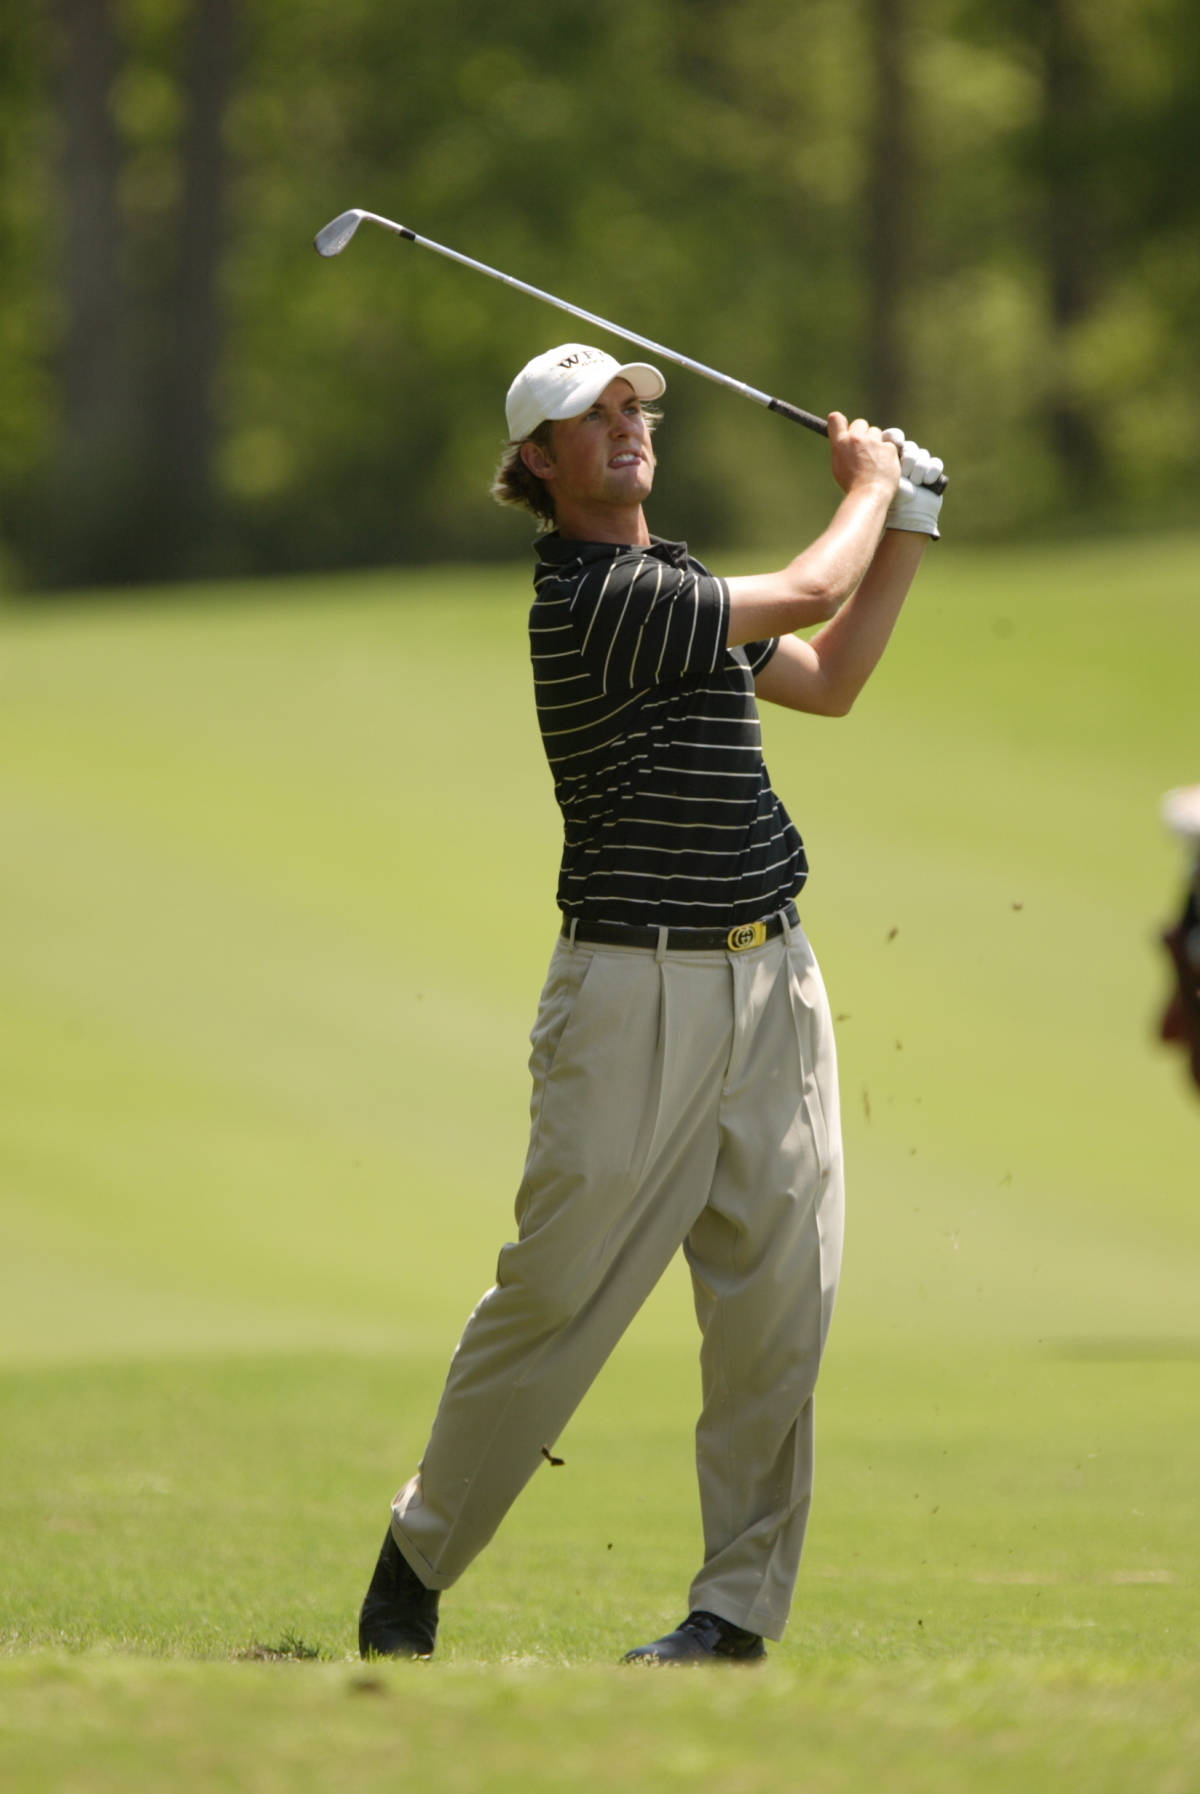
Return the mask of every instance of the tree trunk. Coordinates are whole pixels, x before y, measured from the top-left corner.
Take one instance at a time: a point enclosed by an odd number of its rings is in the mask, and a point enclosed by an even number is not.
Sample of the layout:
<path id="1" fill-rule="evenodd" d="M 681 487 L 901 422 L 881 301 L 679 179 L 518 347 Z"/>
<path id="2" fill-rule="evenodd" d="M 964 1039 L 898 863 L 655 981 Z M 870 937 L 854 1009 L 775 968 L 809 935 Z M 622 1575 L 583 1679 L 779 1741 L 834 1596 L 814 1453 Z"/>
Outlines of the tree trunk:
<path id="1" fill-rule="evenodd" d="M 907 7 L 904 0 L 871 0 L 868 20 L 872 45 L 874 82 L 865 215 L 868 234 L 865 255 L 867 293 L 866 346 L 867 409 L 871 420 L 885 427 L 904 422 L 908 380 L 902 312 L 910 275 L 911 145 L 906 68 Z"/>
<path id="2" fill-rule="evenodd" d="M 1099 283 L 1100 221 L 1097 217 L 1091 173 L 1094 143 L 1092 81 L 1085 50 L 1073 18 L 1073 0 L 1044 0 L 1042 23 L 1044 53 L 1041 127 L 1044 192 L 1045 263 L 1051 324 L 1056 346 L 1056 376 L 1047 411 L 1047 427 L 1062 473 L 1069 502 L 1077 509 L 1091 508 L 1103 497 L 1105 482 L 1103 447 L 1096 422 L 1074 389 L 1068 361 L 1072 335 L 1094 308 Z"/>
<path id="3" fill-rule="evenodd" d="M 181 576 L 204 572 L 213 564 L 214 500 L 215 392 L 222 336 L 219 277 L 227 167 L 223 141 L 223 124 L 235 67 L 235 0 L 195 0 L 186 35 L 183 83 L 187 122 L 182 147 L 182 190 L 178 222 L 177 255 L 164 311 L 171 324 L 164 344 L 164 362 L 155 381 L 151 483 L 162 574 Z"/>
<path id="4" fill-rule="evenodd" d="M 122 150 L 109 99 L 121 57 L 109 0 L 54 0 L 54 19 L 59 45 L 56 71 L 61 132 L 59 166 L 61 204 L 62 280 L 65 320 L 60 356 L 60 426 L 44 493 L 46 511 L 31 549 L 36 575 L 54 584 L 100 582 L 121 576 L 129 498 L 138 452 L 138 409 L 132 370 L 129 296 L 122 274 L 122 237 L 118 195 Z"/>

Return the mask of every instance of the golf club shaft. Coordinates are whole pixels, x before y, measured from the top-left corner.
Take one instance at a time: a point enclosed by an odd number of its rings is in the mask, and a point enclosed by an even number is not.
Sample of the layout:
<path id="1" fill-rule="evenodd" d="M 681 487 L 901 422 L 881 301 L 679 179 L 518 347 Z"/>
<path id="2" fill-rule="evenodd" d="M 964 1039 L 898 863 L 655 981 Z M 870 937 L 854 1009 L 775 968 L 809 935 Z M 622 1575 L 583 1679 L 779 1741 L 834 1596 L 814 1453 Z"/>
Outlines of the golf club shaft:
<path id="1" fill-rule="evenodd" d="M 521 293 L 541 301 L 729 389 L 820 434 L 828 435 L 825 419 L 769 395 L 723 373 L 475 259 L 414 232 L 409 228 L 374 213 L 362 211 L 343 214 L 321 230 L 314 241 L 320 253 L 328 255 L 339 253 L 361 221 L 371 222 L 417 245 L 484 274 Z M 323 242 L 334 245 L 323 249 Z"/>
<path id="2" fill-rule="evenodd" d="M 353 209 L 338 216 L 318 232 L 313 244 L 323 256 L 340 254 L 362 221 L 370 222 L 410 242 L 484 274 L 517 291 L 541 301 L 730 390 L 822 436 L 829 435 L 826 419 L 768 394 L 715 369 L 453 249 L 417 234 L 414 230 L 372 212 Z M 944 475 L 933 490 L 944 490 Z"/>

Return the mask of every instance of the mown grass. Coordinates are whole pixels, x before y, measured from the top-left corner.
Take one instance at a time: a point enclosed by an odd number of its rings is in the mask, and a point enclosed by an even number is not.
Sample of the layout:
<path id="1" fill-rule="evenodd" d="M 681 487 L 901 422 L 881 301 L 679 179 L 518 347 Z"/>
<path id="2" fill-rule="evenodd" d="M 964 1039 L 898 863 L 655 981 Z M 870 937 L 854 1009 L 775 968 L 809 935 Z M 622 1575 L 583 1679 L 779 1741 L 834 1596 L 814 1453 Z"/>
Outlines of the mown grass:
<path id="1" fill-rule="evenodd" d="M 699 1546 L 689 1459 L 696 1376 L 685 1278 L 668 1277 L 495 1544 L 448 1600 L 439 1664 L 362 1668 L 353 1661 L 355 1611 L 395 1487 L 419 1453 L 456 1329 L 491 1272 L 524 1148 L 524 1039 L 552 934 L 556 822 L 527 699 L 524 569 L 358 578 L 0 613 L 0 1446 L 5 1563 L 0 1611 L 0 1777 L 15 1790 L 368 1788 L 415 1776 L 445 1788 L 688 1787 L 938 1790 L 1197 1786 L 1197 1483 L 1200 1111 L 1151 1026 L 1165 980 L 1153 934 L 1175 898 L 1180 863 L 1156 816 L 1162 789 L 1195 778 L 1196 537 L 1088 548 L 937 553 L 883 670 L 846 723 L 767 716 L 768 759 L 809 841 L 816 872 L 803 905 L 839 1014 L 852 1211 L 847 1278 L 822 1392 L 818 1499 L 793 1627 L 762 1676 L 638 1679 L 612 1666 L 622 1650 L 676 1619 Z"/>
<path id="2" fill-rule="evenodd" d="M 993 1651 L 1041 1659 L 1118 1649 L 1130 1662 L 1190 1659 L 1200 1552 L 1190 1529 L 1197 1451 L 1183 1442 L 1195 1396 L 1195 1363 L 1124 1364 L 978 1350 L 951 1363 L 910 1354 L 901 1368 L 839 1354 L 830 1365 L 822 1430 L 822 1494 L 784 1659 L 881 1663 Z M 443 1370 L 441 1359 L 317 1355 L 30 1369 L 5 1381 L 3 1421 L 9 1459 L 2 1513 L 10 1552 L 5 1647 L 224 1657 L 295 1639 L 326 1660 L 354 1653 L 354 1612 L 381 1536 L 390 1482 L 417 1452 Z M 688 1457 L 696 1374 L 685 1345 L 657 1348 L 648 1392 L 645 1353 L 626 1343 L 560 1443 L 563 1467 L 542 1469 L 491 1551 L 446 1599 L 442 1657 L 457 1662 L 608 1663 L 677 1607 L 699 1549 Z"/>
<path id="3" fill-rule="evenodd" d="M 1194 1670 L 1152 1677 L 1114 1669 L 1031 1669 L 1002 1662 L 835 1672 L 820 1665 L 698 1685 L 687 1677 L 631 1679 L 612 1669 L 563 1674 L 543 1668 L 499 1666 L 483 1677 L 451 1668 L 438 1672 L 281 1665 L 255 1669 L 78 1661 L 43 1665 L 0 1665 L 0 1690 L 20 1707 L 33 1786 L 68 1788 L 80 1794 L 158 1787 L 322 1790 L 346 1785 L 371 1791 L 408 1783 L 457 1791 L 627 1787 L 636 1791 L 729 1787 L 741 1794 L 773 1794 L 781 1788 L 851 1794 L 874 1783 L 908 1794 L 1082 1786 L 1109 1794 L 1135 1786 L 1163 1794 L 1193 1789 L 1199 1683 Z"/>

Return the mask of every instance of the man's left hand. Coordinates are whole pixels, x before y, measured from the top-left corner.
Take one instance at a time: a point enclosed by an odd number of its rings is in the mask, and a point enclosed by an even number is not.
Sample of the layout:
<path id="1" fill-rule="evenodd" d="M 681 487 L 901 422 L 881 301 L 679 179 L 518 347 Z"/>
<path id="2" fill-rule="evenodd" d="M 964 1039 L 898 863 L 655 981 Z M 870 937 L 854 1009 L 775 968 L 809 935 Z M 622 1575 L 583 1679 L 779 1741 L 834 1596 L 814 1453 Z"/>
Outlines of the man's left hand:
<path id="1" fill-rule="evenodd" d="M 890 428 L 882 432 L 884 439 L 894 444 L 901 459 L 901 478 L 897 493 L 888 510 L 885 527 L 925 534 L 935 539 L 939 538 L 938 520 L 942 504 L 942 495 L 931 489 L 944 471 L 944 462 L 907 437 L 902 429 Z"/>

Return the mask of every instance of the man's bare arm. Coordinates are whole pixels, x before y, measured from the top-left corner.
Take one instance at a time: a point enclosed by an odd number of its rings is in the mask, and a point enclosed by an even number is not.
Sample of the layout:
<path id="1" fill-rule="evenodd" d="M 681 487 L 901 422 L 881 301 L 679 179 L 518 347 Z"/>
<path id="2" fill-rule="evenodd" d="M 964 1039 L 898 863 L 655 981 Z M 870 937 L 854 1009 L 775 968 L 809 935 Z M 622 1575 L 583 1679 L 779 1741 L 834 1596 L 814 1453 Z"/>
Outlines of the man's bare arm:
<path id="1" fill-rule="evenodd" d="M 854 593 L 827 624 L 808 640 L 784 634 L 771 660 L 756 678 L 756 693 L 762 699 L 796 710 L 830 716 L 846 715 L 885 651 L 929 539 L 925 534 L 890 529 L 885 532 L 873 560 Z"/>
<path id="2" fill-rule="evenodd" d="M 899 483 L 900 461 L 894 444 L 884 440 L 881 432 L 860 419 L 850 424 L 840 413 L 830 413 L 829 423 L 832 470 L 845 495 L 827 529 L 783 570 L 757 575 L 735 577 L 728 581 L 731 600 L 729 646 L 790 633 L 830 619 L 861 583 L 877 551 L 887 511 Z"/>

